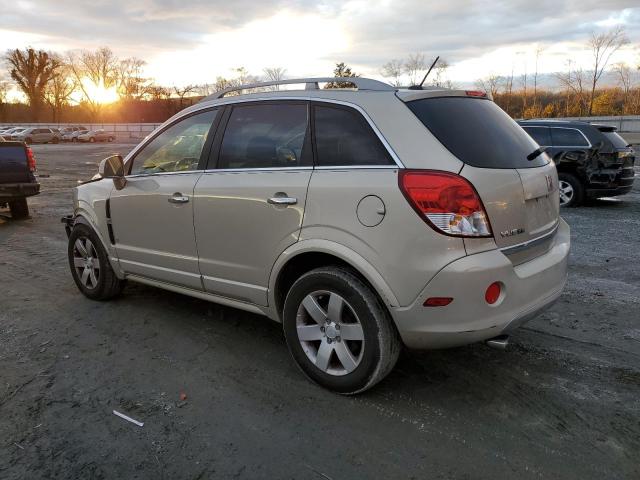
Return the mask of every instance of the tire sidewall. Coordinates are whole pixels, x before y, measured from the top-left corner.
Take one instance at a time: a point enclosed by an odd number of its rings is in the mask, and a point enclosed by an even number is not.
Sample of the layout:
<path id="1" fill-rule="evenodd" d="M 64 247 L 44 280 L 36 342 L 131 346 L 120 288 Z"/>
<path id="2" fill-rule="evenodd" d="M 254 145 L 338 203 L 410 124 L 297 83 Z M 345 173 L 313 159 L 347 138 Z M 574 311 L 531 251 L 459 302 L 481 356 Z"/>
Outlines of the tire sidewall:
<path id="1" fill-rule="evenodd" d="M 72 276 L 79 290 L 86 296 L 92 299 L 102 299 L 107 288 L 106 281 L 106 274 L 107 270 L 110 266 L 107 255 L 99 238 L 91 228 L 83 224 L 75 224 L 69 238 L 68 249 L 68 260 Z M 75 242 L 79 237 L 87 237 L 92 243 L 98 255 L 100 266 L 100 273 L 97 288 L 91 289 L 84 286 L 75 268 L 73 251 Z"/>
<path id="2" fill-rule="evenodd" d="M 558 175 L 559 182 L 562 181 L 569 183 L 572 187 L 574 191 L 573 197 L 569 203 L 562 205 L 561 204 L 562 208 L 570 208 L 579 206 L 583 203 L 584 199 L 584 189 L 582 184 L 578 178 L 574 175 L 570 173 L 563 172 Z"/>
<path id="3" fill-rule="evenodd" d="M 341 275 L 336 275 L 326 270 L 309 272 L 295 282 L 288 293 L 283 311 L 283 327 L 286 341 L 292 356 L 304 374 L 313 381 L 338 393 L 353 393 L 365 388 L 376 371 L 380 357 L 380 331 L 375 316 L 379 314 L 376 305 L 370 304 L 375 298 L 367 287 L 357 277 L 347 274 L 348 281 Z M 351 306 L 355 312 L 362 326 L 365 339 L 363 356 L 360 363 L 353 372 L 340 376 L 331 375 L 321 371 L 313 364 L 304 351 L 297 335 L 296 320 L 298 309 L 303 299 L 310 293 L 319 290 L 334 292 L 343 297 Z"/>

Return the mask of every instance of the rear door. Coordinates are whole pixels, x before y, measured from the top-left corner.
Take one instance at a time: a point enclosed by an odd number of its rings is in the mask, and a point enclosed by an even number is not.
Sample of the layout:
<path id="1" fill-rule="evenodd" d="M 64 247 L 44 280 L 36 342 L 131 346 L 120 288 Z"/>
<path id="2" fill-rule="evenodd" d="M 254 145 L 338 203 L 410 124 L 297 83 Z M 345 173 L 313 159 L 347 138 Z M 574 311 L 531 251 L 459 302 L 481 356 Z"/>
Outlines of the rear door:
<path id="1" fill-rule="evenodd" d="M 121 267 L 128 273 L 202 291 L 193 223 L 193 189 L 202 172 L 200 164 L 211 143 L 209 135 L 218 110 L 200 111 L 181 119 L 157 134 L 144 145 L 127 164 L 128 173 L 126 187 L 120 190 L 114 189 L 110 197 L 110 209 L 113 238 Z"/>
<path id="2" fill-rule="evenodd" d="M 310 144 L 308 113 L 308 103 L 299 101 L 267 101 L 263 102 L 241 103 L 228 106 L 217 136 L 207 170 L 197 183 L 194 194 L 194 222 L 199 254 L 199 263 L 205 290 L 215 294 L 261 305 L 267 305 L 267 288 L 272 265 L 283 251 L 298 240 L 303 218 L 308 187 L 312 171 L 312 154 Z"/>
<path id="3" fill-rule="evenodd" d="M 469 179 L 478 192 L 487 211 L 497 246 L 512 254 L 511 258 L 514 263 L 521 263 L 536 257 L 545 251 L 545 239 L 550 239 L 558 224 L 559 218 L 559 206 L 557 173 L 554 165 L 546 154 L 541 154 L 530 160 L 526 158 L 539 147 L 524 130 L 493 102 L 487 99 L 460 96 L 452 97 L 427 98 L 410 102 L 408 106 L 443 145 L 465 164 L 459 174 Z M 520 248 L 523 243 L 538 240 L 529 248 Z M 465 245 L 474 241 L 465 239 Z"/>

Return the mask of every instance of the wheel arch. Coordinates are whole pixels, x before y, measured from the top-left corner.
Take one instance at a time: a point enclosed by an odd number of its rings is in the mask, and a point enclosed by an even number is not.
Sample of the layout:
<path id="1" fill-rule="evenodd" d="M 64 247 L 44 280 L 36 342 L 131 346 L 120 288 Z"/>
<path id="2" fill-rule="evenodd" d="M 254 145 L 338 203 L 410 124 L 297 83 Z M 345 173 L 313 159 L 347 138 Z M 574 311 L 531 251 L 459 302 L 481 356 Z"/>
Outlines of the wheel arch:
<path id="1" fill-rule="evenodd" d="M 398 301 L 394 293 L 377 270 L 364 258 L 347 247 L 331 241 L 318 239 L 298 242 L 281 254 L 273 266 L 269 281 L 269 304 L 276 320 L 281 321 L 281 316 L 286 294 L 293 283 L 302 274 L 320 266 L 333 265 L 344 266 L 354 271 L 365 283 L 369 285 L 385 306 L 398 306 Z"/>
<path id="2" fill-rule="evenodd" d="M 124 278 L 124 274 L 121 269 L 116 257 L 114 254 L 113 249 L 105 239 L 97 225 L 95 220 L 88 211 L 79 208 L 74 214 L 74 221 L 73 225 L 82 224 L 90 228 L 96 235 L 105 251 L 112 267 L 118 278 Z"/>

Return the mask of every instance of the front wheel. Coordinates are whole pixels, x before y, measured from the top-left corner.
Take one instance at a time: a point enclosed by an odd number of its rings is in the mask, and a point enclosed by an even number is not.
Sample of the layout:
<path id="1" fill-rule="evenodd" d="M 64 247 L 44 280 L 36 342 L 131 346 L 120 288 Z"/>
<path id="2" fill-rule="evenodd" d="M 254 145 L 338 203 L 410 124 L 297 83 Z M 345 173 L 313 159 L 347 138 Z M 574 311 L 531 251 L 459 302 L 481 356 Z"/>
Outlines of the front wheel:
<path id="1" fill-rule="evenodd" d="M 120 294 L 124 285 L 124 281 L 117 278 L 108 259 L 108 255 L 98 237 L 91 228 L 83 224 L 76 224 L 70 234 L 68 246 L 68 259 L 73 278 L 79 290 L 87 297 L 94 300 L 106 300 Z"/>
<path id="2" fill-rule="evenodd" d="M 584 189 L 582 184 L 576 176 L 570 173 L 563 172 L 558 174 L 559 187 L 560 203 L 560 207 L 576 207 L 581 205 L 584 200 Z"/>
<path id="3" fill-rule="evenodd" d="M 293 284 L 286 297 L 283 313 L 283 328 L 289 350 L 297 364 L 310 379 L 322 386 L 341 394 L 356 394 L 369 389 L 385 377 L 393 368 L 397 360 L 401 346 L 398 334 L 386 309 L 372 290 L 350 270 L 337 267 L 322 267 L 304 274 Z"/>

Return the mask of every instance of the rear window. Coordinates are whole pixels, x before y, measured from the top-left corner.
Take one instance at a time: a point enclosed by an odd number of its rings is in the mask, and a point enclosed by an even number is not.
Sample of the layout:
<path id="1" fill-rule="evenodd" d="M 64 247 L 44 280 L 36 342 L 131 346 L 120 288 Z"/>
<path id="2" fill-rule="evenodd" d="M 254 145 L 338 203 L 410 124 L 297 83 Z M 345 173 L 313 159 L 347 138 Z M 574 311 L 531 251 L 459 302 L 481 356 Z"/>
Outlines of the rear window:
<path id="1" fill-rule="evenodd" d="M 530 126 L 523 126 L 523 129 L 541 146 L 551 146 L 551 138 L 550 133 L 548 127 Z"/>
<path id="2" fill-rule="evenodd" d="M 546 155 L 540 155 L 530 162 L 526 157 L 539 147 L 523 129 L 492 101 L 466 97 L 441 97 L 417 100 L 407 103 L 408 107 L 445 147 L 464 163 L 475 167 L 503 169 L 539 167 L 545 165 L 548 161 Z"/>
<path id="3" fill-rule="evenodd" d="M 26 162 L 26 153 L 25 148 L 19 145 L 13 146 L 0 146 L 0 164 L 6 161 L 11 161 L 20 160 L 24 159 Z"/>
<path id="4" fill-rule="evenodd" d="M 624 138 L 614 131 L 604 131 L 606 132 L 601 132 L 613 145 L 615 148 L 620 149 L 627 148 L 630 144 Z"/>

